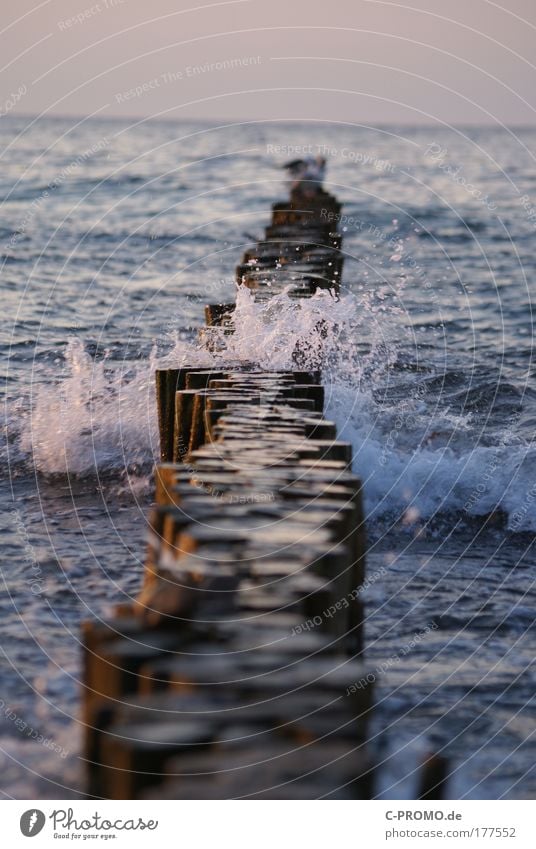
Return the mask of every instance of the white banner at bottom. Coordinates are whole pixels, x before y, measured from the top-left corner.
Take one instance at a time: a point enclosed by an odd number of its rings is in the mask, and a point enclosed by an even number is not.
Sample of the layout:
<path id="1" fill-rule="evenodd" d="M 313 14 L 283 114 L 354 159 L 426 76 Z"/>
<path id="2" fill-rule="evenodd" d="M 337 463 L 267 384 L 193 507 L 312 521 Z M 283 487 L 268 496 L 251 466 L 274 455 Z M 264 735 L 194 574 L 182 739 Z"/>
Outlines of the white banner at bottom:
<path id="1" fill-rule="evenodd" d="M 462 849 L 488 846 L 509 849 L 534 849 L 536 842 L 534 819 L 536 805 L 533 801 L 409 802 L 399 801 L 297 801 L 51 801 L 3 801 L 1 845 L 9 849 L 22 846 L 46 847 L 70 844 L 122 847 L 130 846 L 166 848 L 219 849 L 285 849 L 292 846 L 353 847 L 389 847 Z"/>

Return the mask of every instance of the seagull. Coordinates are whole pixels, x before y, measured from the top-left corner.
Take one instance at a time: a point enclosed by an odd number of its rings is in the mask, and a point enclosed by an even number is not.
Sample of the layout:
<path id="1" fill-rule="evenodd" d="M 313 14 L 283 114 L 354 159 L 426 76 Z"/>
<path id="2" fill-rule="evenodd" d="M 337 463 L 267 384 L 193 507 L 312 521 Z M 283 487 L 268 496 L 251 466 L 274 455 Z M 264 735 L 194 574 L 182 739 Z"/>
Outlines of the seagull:
<path id="1" fill-rule="evenodd" d="M 322 185 L 326 169 L 326 158 L 319 156 L 315 157 L 309 156 L 302 159 L 297 159 L 290 161 L 281 167 L 289 173 L 291 180 L 291 190 L 296 190 L 306 195 L 313 195 L 322 190 Z"/>

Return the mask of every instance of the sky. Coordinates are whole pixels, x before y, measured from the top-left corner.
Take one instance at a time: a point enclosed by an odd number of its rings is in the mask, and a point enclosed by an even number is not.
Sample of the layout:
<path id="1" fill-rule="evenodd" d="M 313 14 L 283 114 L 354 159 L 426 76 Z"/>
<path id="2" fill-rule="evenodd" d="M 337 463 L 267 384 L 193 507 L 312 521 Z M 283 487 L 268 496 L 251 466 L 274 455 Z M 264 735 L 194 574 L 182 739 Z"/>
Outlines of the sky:
<path id="1" fill-rule="evenodd" d="M 229 0 L 209 3 L 192 0 L 2 0 L 0 114 L 32 114 L 77 116 L 187 118 L 210 120 L 349 120 L 358 124 L 532 125 L 536 123 L 536 0 L 508 0 L 508 5 L 484 0 L 392 0 Z"/>

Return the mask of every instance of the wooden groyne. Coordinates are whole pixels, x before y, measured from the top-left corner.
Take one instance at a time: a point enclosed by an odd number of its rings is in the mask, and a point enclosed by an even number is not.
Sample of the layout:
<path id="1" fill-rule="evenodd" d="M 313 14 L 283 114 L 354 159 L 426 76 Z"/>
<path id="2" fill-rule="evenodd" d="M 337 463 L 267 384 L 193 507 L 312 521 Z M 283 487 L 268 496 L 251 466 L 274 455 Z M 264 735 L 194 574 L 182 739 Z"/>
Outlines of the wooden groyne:
<path id="1" fill-rule="evenodd" d="M 337 439 L 336 426 L 323 415 L 324 392 L 320 373 L 302 366 L 296 351 L 296 367 L 281 371 L 264 371 L 253 363 L 227 363 L 210 368 L 188 365 L 157 371 L 156 378 L 161 450 L 143 583 L 135 603 L 118 606 L 112 619 L 87 621 L 83 628 L 84 662 L 84 715 L 89 795 L 116 798 L 222 799 L 231 798 L 371 798 L 373 773 L 365 745 L 372 693 L 362 655 L 364 635 L 361 590 L 366 570 L 361 484 L 351 470 L 351 445 Z M 322 191 L 314 199 L 294 195 L 290 203 L 276 204 L 264 239 L 246 253 L 237 268 L 237 282 L 252 289 L 261 300 L 289 287 L 290 297 L 308 297 L 319 287 L 338 290 L 342 268 L 341 237 L 331 222 L 337 218 L 339 203 Z M 233 331 L 233 304 L 207 305 L 208 340 Z"/>

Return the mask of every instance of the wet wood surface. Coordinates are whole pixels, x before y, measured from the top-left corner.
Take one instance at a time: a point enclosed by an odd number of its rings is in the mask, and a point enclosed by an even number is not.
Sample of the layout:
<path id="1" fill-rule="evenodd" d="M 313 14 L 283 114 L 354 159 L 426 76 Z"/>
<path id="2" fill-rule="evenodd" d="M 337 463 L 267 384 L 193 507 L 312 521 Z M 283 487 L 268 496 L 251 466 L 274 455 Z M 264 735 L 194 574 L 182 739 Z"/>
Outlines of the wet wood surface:
<path id="1" fill-rule="evenodd" d="M 353 474 L 351 444 L 337 439 L 335 424 L 324 418 L 324 390 L 320 372 L 299 367 L 268 372 L 246 362 L 212 368 L 184 365 L 155 372 L 161 455 L 155 474 L 155 504 L 149 517 L 145 574 L 139 595 L 130 605 L 122 605 L 108 621 L 87 621 L 83 628 L 85 728 L 89 794 L 111 798 L 225 799 L 230 798 L 370 798 L 373 792 L 373 771 L 365 742 L 373 695 L 367 679 L 361 590 L 365 577 L 365 534 L 360 480 Z M 265 299 L 289 285 L 291 297 L 309 296 L 319 287 L 338 291 L 342 268 L 341 237 L 335 224 L 341 207 L 333 196 L 322 192 L 313 200 L 293 196 L 290 202 L 274 205 L 264 239 L 246 252 L 237 268 L 237 281 Z M 208 304 L 204 314 L 212 335 L 233 333 L 234 304 Z M 422 793 L 432 794 L 432 779 Z"/>

